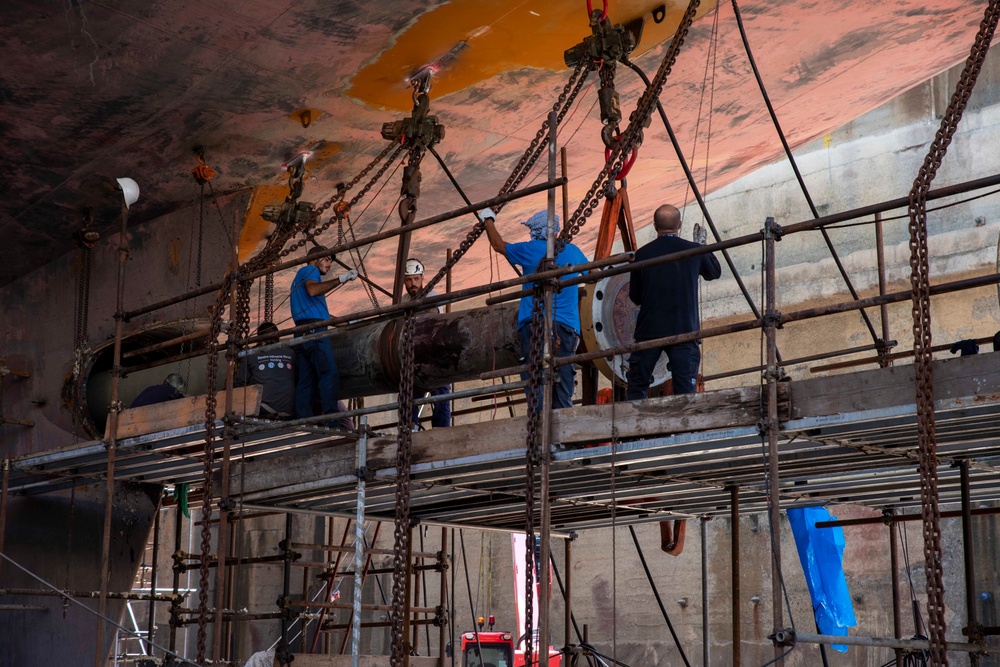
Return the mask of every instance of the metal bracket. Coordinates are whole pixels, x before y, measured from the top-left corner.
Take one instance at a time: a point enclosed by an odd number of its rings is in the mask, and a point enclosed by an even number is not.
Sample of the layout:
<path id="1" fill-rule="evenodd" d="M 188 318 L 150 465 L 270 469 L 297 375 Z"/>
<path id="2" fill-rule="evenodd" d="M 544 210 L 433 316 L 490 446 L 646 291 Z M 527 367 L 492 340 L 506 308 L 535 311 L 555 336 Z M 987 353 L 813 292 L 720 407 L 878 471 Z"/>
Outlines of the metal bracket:
<path id="1" fill-rule="evenodd" d="M 775 646 L 788 647 L 794 646 L 796 641 L 796 634 L 794 630 L 788 629 L 778 629 L 773 634 L 768 636 L 772 641 Z"/>
<path id="2" fill-rule="evenodd" d="M 765 221 L 765 225 L 762 231 L 763 237 L 765 239 L 774 239 L 775 241 L 779 241 L 783 238 L 784 231 L 782 227 L 776 223 L 773 217 L 768 216 Z"/>
<path id="3" fill-rule="evenodd" d="M 783 367 L 781 366 L 768 366 L 762 374 L 762 378 L 766 381 L 773 380 L 779 382 L 786 380 L 788 377 Z"/>
<path id="4" fill-rule="evenodd" d="M 435 616 L 433 620 L 433 625 L 437 627 L 447 627 L 448 624 L 447 613 L 443 605 L 439 605 L 435 607 Z"/>
<path id="5" fill-rule="evenodd" d="M 370 482 L 374 481 L 375 477 L 375 470 L 372 468 L 367 466 L 363 466 L 356 469 L 355 474 L 357 478 L 365 481 L 366 482 Z"/>
<path id="6" fill-rule="evenodd" d="M 776 312 L 763 314 L 763 323 L 765 327 L 770 327 L 772 326 L 776 329 L 783 329 L 783 321 L 781 311 L 774 311 Z"/>
<path id="7" fill-rule="evenodd" d="M 592 30 L 592 35 L 586 37 L 578 44 L 564 51 L 564 63 L 571 69 L 575 68 L 579 63 L 587 59 L 594 61 L 619 61 L 628 56 L 637 46 L 641 38 L 643 23 L 641 19 L 625 25 L 613 24 L 607 20 L 591 24 Z"/>
<path id="8" fill-rule="evenodd" d="M 983 641 L 986 633 L 984 631 L 985 629 L 983 625 L 977 622 L 965 627 L 963 627 L 961 631 L 964 636 L 968 637 L 970 642 L 978 642 Z"/>

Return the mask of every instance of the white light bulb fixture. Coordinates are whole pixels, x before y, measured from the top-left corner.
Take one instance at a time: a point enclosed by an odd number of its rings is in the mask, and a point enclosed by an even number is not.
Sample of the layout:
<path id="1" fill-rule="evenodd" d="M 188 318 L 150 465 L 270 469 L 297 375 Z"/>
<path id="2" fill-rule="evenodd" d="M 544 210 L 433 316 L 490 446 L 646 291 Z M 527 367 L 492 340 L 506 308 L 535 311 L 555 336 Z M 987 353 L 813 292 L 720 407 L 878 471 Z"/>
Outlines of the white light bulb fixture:
<path id="1" fill-rule="evenodd" d="M 116 179 L 119 188 L 122 193 L 127 209 L 139 199 L 139 186 L 133 179 L 126 177 Z"/>

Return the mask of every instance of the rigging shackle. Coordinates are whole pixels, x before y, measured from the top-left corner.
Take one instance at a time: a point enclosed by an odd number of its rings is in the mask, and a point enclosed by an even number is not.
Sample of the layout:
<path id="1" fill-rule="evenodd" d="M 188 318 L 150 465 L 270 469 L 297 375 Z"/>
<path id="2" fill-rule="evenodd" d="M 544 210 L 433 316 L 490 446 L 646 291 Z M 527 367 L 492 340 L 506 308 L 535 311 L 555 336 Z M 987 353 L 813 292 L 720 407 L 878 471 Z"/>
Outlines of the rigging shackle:
<path id="1" fill-rule="evenodd" d="M 604 22 L 607 18 L 608 14 L 609 4 L 608 0 L 603 0 L 603 8 L 600 14 L 595 18 L 596 11 L 593 8 L 592 0 L 586 0 L 587 10 L 588 15 L 590 18 L 592 26 L 593 25 Z"/>

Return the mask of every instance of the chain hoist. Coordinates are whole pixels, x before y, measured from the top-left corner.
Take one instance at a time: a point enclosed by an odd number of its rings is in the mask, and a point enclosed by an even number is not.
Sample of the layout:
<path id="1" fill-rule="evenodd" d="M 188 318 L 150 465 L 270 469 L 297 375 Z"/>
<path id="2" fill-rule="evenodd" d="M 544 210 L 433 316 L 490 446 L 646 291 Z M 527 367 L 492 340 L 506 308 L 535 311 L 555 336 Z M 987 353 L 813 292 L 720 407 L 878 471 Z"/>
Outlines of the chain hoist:
<path id="1" fill-rule="evenodd" d="M 76 285 L 74 328 L 74 361 L 73 368 L 74 388 L 77 400 L 73 403 L 77 406 L 84 405 L 80 394 L 84 352 L 89 342 L 89 305 L 92 255 L 91 250 L 99 239 L 99 233 L 93 227 L 93 218 L 91 208 L 84 210 L 84 225 L 73 235 L 79 250 L 77 257 L 75 281 Z M 74 440 L 77 439 L 84 418 L 81 410 L 78 406 L 72 411 Z"/>
<path id="2" fill-rule="evenodd" d="M 543 153 L 547 144 L 543 140 L 547 133 L 549 124 L 547 115 L 545 120 L 498 193 L 498 197 L 514 192 Z M 591 63 L 582 61 L 575 66 L 567 83 L 562 90 L 552 108 L 560 122 L 564 119 L 576 98 L 582 90 L 591 69 Z M 438 284 L 468 251 L 485 230 L 485 224 L 481 221 L 476 223 L 452 254 L 452 258 L 425 284 L 424 288 L 417 298 L 423 298 Z M 491 207 L 498 214 L 507 202 L 500 202 Z"/>
<path id="3" fill-rule="evenodd" d="M 648 126 L 654 109 L 667 77 L 671 71 L 700 5 L 700 0 L 691 0 L 679 24 L 655 76 L 640 97 L 635 108 L 629 117 L 629 124 L 613 148 L 608 149 L 605 165 L 557 238 L 555 254 L 557 256 L 579 231 L 592 214 L 600 199 L 600 194 L 606 191 L 615 177 L 621 174 L 626 164 L 626 155 L 641 144 L 644 128 Z"/>
<path id="4" fill-rule="evenodd" d="M 409 309 L 404 315 L 400 341 L 401 351 L 401 363 L 398 402 L 398 430 L 396 468 L 393 575 L 391 623 L 391 645 L 390 664 L 394 667 L 401 667 L 409 650 L 409 638 L 406 634 L 408 606 L 409 563 L 406 555 L 410 553 L 410 472 L 412 437 L 412 417 L 414 393 L 414 364 L 415 312 Z M 398 211 L 403 229 L 415 222 L 421 179 L 420 165 L 428 147 L 444 138 L 444 127 L 438 123 L 436 117 L 429 115 L 429 77 L 414 80 L 414 107 L 410 117 L 383 124 L 382 138 L 408 147 L 408 158 L 403 173 Z M 400 236 L 397 254 L 397 266 L 393 292 L 393 301 L 398 302 L 402 294 L 404 265 L 409 251 L 409 233 Z"/>
<path id="5" fill-rule="evenodd" d="M 927 594 L 929 641 L 932 664 L 947 666 L 947 652 L 941 535 L 937 469 L 931 329 L 929 257 L 926 202 L 929 190 L 957 128 L 983 65 L 1000 16 L 1000 0 L 990 0 L 971 51 L 938 131 L 911 189 L 908 208 L 909 216 L 914 362 L 916 394 L 922 515 Z"/>
<path id="6" fill-rule="evenodd" d="M 352 181 L 319 207 L 311 208 L 306 216 L 295 215 L 301 190 L 302 173 L 295 169 L 289 176 L 289 196 L 285 203 L 291 202 L 292 224 L 283 224 L 269 237 L 264 249 L 237 270 L 230 270 L 225 276 L 210 312 L 211 320 L 207 341 L 207 386 L 216 387 L 218 375 L 218 339 L 223 329 L 223 315 L 233 282 L 237 282 L 237 305 L 235 313 L 230 313 L 230 326 L 234 327 L 237 345 L 242 346 L 249 332 L 250 286 L 248 282 L 239 280 L 239 276 L 265 269 L 278 259 L 305 245 L 310 240 L 308 236 L 289 246 L 284 246 L 297 234 L 305 231 L 328 209 L 335 206 L 335 215 L 311 235 L 316 236 L 341 217 L 368 192 L 399 154 L 402 148 L 390 144 L 362 169 Z M 205 660 L 208 611 L 209 566 L 211 553 L 211 522 L 213 486 L 215 425 L 218 407 L 215 393 L 209 391 L 206 396 L 203 484 L 201 551 L 199 578 L 197 650 L 197 662 L 203 665 Z M 349 203 L 344 201 L 345 194 L 373 170 L 394 148 L 395 152 Z M 281 213 L 279 208 L 270 215 Z"/>

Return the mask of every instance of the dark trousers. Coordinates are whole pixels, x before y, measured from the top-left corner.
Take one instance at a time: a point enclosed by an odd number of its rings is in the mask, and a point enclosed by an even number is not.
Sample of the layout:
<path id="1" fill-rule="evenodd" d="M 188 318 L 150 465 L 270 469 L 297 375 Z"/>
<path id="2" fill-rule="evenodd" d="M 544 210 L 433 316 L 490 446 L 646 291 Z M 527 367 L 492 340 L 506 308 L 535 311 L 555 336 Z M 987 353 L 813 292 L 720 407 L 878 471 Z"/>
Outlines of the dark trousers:
<path id="1" fill-rule="evenodd" d="M 575 365 L 569 364 L 557 367 L 553 387 L 552 403 L 554 408 L 567 408 L 572 406 L 575 378 Z M 578 336 L 574 330 L 562 323 L 555 323 L 554 330 L 555 337 L 554 346 L 557 357 L 566 357 L 574 354 L 577 346 Z M 529 363 L 531 342 L 531 328 L 529 323 L 518 330 L 520 342 L 521 364 Z M 542 406 L 541 394 L 531 395 L 526 388 L 529 409 L 538 412 Z M 529 378 L 528 373 L 522 373 L 520 377 L 523 381 Z"/>
<path id="2" fill-rule="evenodd" d="M 439 428 L 450 427 L 451 423 L 451 401 L 441 401 L 430 404 L 432 412 L 431 424 L 433 428 Z M 451 387 L 447 385 L 433 390 L 428 394 L 432 397 L 451 393 Z M 414 427 L 419 425 L 419 417 L 421 405 L 413 405 L 412 423 Z M 416 390 L 414 393 L 414 399 L 423 398 L 425 394 Z"/>
<path id="3" fill-rule="evenodd" d="M 315 416 L 313 407 L 317 390 L 323 415 L 337 412 L 340 383 L 339 373 L 334 358 L 332 344 L 328 338 L 308 342 L 297 346 L 298 360 L 298 372 L 295 403 L 297 417 L 301 418 Z M 326 326 L 306 331 L 304 335 L 325 331 Z M 307 320 L 295 323 L 296 325 L 307 324 L 311 321 Z"/>
<path id="4" fill-rule="evenodd" d="M 673 382 L 674 394 L 695 393 L 697 375 L 700 362 L 700 350 L 696 341 L 658 348 L 654 348 L 630 353 L 626 395 L 628 400 L 646 399 L 653 376 L 654 369 L 662 352 L 667 354 Z"/>

